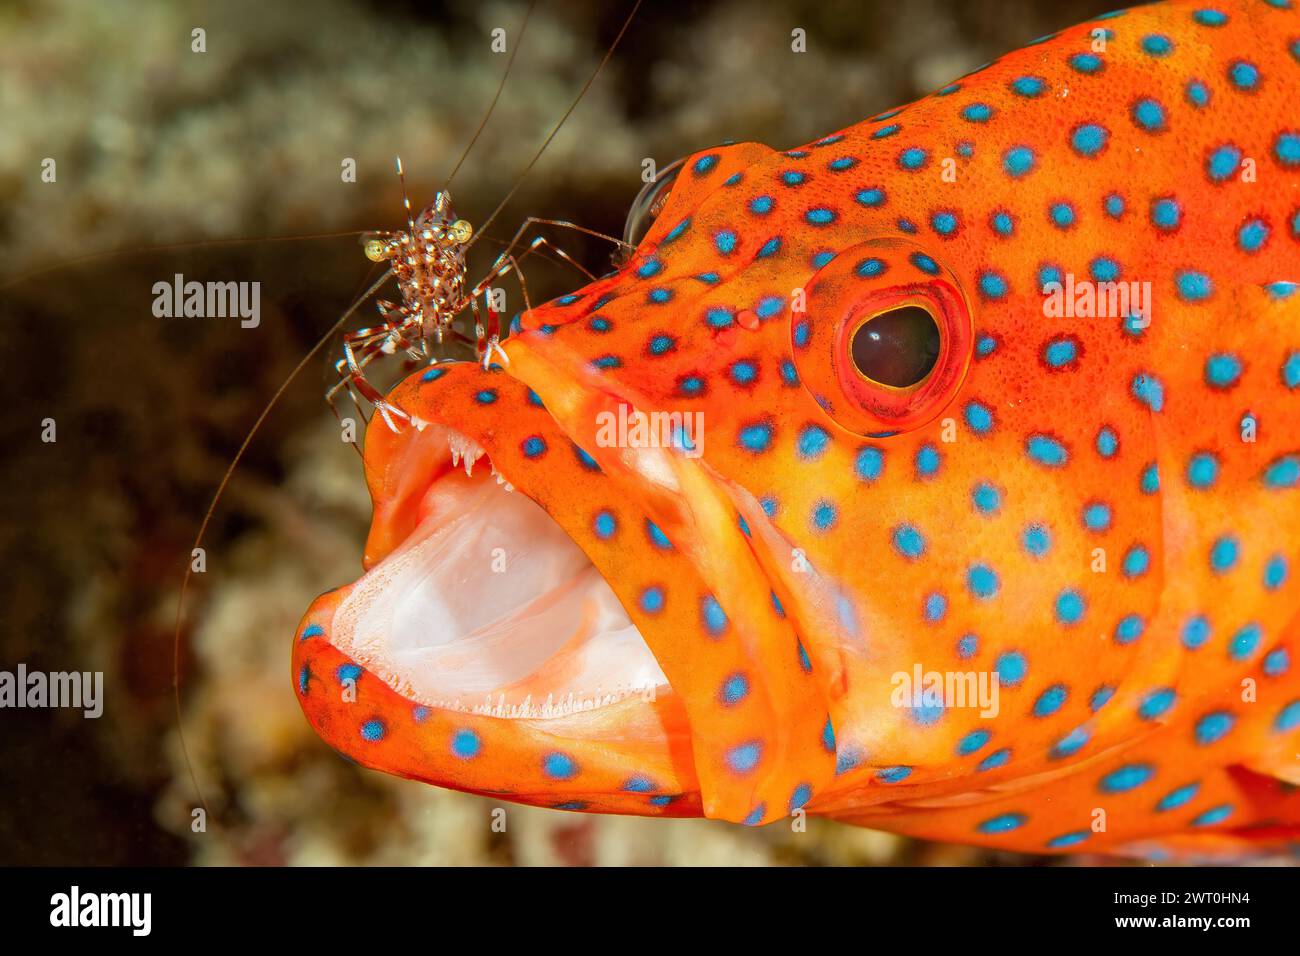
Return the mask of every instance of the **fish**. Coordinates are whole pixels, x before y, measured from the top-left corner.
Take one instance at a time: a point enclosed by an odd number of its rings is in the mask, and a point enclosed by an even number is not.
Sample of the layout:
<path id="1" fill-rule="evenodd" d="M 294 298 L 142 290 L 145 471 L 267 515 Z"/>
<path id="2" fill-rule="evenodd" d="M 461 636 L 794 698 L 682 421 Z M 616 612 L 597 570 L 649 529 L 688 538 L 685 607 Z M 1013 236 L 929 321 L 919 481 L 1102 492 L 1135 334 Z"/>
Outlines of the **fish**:
<path id="1" fill-rule="evenodd" d="M 918 100 L 788 151 L 743 141 L 697 151 L 652 183 L 633 210 L 627 260 L 604 278 L 515 316 L 495 362 L 439 361 L 410 373 L 385 398 L 411 421 L 367 431 L 363 466 L 374 509 L 359 580 L 317 598 L 294 634 L 291 678 L 305 716 L 322 740 L 362 766 L 448 788 L 567 811 L 717 819 L 752 826 L 814 815 L 918 837 L 1019 851 L 1213 859 L 1294 848 L 1300 840 L 1300 590 L 1300 16 L 1291 0 L 1177 0 L 1108 14 L 1033 42 Z"/>

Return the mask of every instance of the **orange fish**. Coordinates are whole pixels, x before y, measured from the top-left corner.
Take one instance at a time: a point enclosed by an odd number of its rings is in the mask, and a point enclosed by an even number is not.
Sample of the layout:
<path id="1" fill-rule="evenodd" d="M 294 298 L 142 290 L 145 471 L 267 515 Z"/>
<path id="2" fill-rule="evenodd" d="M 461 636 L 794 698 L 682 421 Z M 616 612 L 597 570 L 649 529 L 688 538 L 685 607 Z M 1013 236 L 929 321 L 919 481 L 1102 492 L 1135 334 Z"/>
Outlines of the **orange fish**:
<path id="1" fill-rule="evenodd" d="M 1034 852 L 1236 853 L 1300 840 L 1300 599 L 1300 16 L 1291 0 L 1201 0 L 1125 10 L 1045 38 L 923 98 L 792 151 L 744 142 L 699 152 L 652 186 L 633 217 L 649 228 L 624 266 L 578 291 L 516 317 L 496 362 L 440 362 L 411 375 L 386 398 L 414 421 L 368 431 L 364 466 L 375 509 L 360 581 L 320 597 L 306 613 L 292 649 L 295 687 L 307 718 L 324 740 L 365 766 L 452 788 L 562 809 L 770 823 L 802 810 L 906 834 Z"/>

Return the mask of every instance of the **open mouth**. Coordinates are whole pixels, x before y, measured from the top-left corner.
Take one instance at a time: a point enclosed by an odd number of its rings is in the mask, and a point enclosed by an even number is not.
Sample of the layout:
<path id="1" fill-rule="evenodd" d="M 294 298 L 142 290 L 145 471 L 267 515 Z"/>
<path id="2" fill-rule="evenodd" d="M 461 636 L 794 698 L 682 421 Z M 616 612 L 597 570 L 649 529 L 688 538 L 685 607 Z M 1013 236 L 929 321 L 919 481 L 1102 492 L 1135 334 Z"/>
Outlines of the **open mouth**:
<path id="1" fill-rule="evenodd" d="M 355 584 L 334 615 L 333 643 L 410 700 L 431 707 L 519 719 L 556 717 L 605 706 L 633 695 L 648 696 L 666 691 L 668 682 L 644 639 L 597 568 L 540 505 L 508 484 L 476 442 L 445 426 L 429 423 L 416 439 L 434 448 L 433 479 L 421 499 L 413 533 Z"/>

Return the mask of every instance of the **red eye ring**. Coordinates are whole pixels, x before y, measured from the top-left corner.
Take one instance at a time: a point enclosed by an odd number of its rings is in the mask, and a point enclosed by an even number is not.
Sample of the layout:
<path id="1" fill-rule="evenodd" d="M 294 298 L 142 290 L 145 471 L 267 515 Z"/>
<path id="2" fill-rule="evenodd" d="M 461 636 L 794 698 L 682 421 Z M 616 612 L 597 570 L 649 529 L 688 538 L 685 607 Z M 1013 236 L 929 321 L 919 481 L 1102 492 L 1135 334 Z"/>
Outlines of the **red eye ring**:
<path id="1" fill-rule="evenodd" d="M 809 280 L 805 308 L 792 307 L 791 350 L 800 381 L 837 425 L 861 436 L 880 436 L 916 429 L 936 418 L 953 399 L 964 380 L 972 358 L 974 335 L 971 311 L 955 277 L 933 256 L 909 238 L 870 240 L 842 251 Z M 856 364 L 853 345 L 860 330 L 882 316 L 904 309 L 921 309 L 938 332 L 937 355 L 932 339 L 919 343 L 901 336 L 889 345 L 907 361 L 890 369 L 888 360 L 880 365 L 883 372 L 905 372 L 873 378 Z M 924 356 L 907 351 L 922 345 Z M 923 369 L 921 358 L 928 362 L 933 355 L 933 365 Z"/>
<path id="2" fill-rule="evenodd" d="M 877 290 L 852 306 L 838 326 L 832 352 L 832 363 L 840 389 L 860 411 L 876 420 L 884 431 L 905 431 L 922 425 L 938 413 L 964 377 L 971 349 L 970 323 L 959 321 L 966 311 L 955 288 L 943 281 L 932 281 L 922 285 L 903 286 Z M 920 308 L 929 314 L 939 331 L 939 353 L 930 372 L 914 384 L 900 387 L 883 383 L 864 375 L 853 358 L 852 343 L 860 329 L 881 315 L 907 307 Z"/>

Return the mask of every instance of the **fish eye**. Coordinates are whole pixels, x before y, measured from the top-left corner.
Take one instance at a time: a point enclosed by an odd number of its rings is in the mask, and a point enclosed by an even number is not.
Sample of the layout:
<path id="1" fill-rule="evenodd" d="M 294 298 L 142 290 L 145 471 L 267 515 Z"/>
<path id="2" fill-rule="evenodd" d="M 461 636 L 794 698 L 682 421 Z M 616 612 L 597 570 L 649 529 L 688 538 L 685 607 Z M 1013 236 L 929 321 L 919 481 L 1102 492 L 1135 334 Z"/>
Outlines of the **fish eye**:
<path id="1" fill-rule="evenodd" d="M 645 184 L 629 208 L 623 238 L 625 245 L 633 247 L 638 246 L 667 203 L 672 191 L 672 187 L 684 164 L 685 157 L 674 162 L 660 171 L 654 180 Z"/>
<path id="2" fill-rule="evenodd" d="M 940 331 L 930 311 L 915 305 L 906 305 L 876 315 L 861 325 L 853 335 L 850 348 L 852 362 L 859 374 L 875 383 L 894 388 L 908 388 L 924 381 L 936 365 L 940 352 Z"/>

